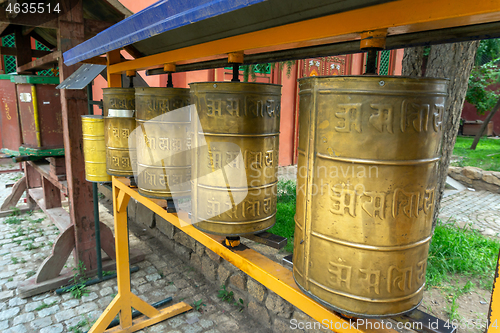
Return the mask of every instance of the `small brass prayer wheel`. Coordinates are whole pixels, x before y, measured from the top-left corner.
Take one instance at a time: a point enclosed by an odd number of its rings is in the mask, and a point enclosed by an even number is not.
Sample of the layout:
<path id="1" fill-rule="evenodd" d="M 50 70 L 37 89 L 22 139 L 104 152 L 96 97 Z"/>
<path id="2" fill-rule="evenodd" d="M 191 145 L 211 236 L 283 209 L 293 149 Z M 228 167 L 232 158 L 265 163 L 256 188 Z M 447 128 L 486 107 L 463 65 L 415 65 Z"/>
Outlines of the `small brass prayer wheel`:
<path id="1" fill-rule="evenodd" d="M 257 233 L 272 227 L 275 222 L 280 113 L 281 86 L 269 84 L 229 82 L 190 83 L 192 102 L 197 109 L 193 117 L 194 131 L 193 155 L 192 222 L 195 227 L 209 233 L 230 236 Z"/>
<path id="2" fill-rule="evenodd" d="M 111 178 L 106 171 L 106 151 L 104 133 L 104 118 L 100 115 L 82 115 L 82 122 L 83 146 L 84 155 L 86 180 L 93 182 L 110 182 Z"/>
<path id="3" fill-rule="evenodd" d="M 189 89 L 175 88 L 136 88 L 136 104 L 137 112 L 136 116 L 137 126 L 137 168 L 139 193 L 148 197 L 166 199 L 185 196 L 191 192 L 191 120 L 191 115 L 187 107 L 190 101 Z"/>
<path id="4" fill-rule="evenodd" d="M 104 119 L 106 152 L 106 159 L 107 171 L 109 175 L 118 176 L 133 176 L 133 164 L 136 163 L 134 146 L 129 146 L 129 137 L 136 128 L 135 111 L 135 88 L 104 88 L 103 93 Z"/>

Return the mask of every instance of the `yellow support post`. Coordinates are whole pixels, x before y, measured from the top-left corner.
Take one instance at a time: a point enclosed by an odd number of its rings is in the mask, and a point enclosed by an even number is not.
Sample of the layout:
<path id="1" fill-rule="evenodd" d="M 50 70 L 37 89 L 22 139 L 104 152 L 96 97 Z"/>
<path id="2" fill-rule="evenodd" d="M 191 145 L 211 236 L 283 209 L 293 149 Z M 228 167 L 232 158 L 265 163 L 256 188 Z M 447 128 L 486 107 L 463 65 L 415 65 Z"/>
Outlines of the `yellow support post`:
<path id="1" fill-rule="evenodd" d="M 498 285 L 500 282 L 500 252 L 495 273 L 494 282 L 490 303 L 488 318 L 488 324 L 487 333 L 500 332 L 500 285 Z"/>
<path id="2" fill-rule="evenodd" d="M 115 237 L 116 259 L 116 265 L 118 289 L 118 293 L 89 331 L 89 333 L 116 332 L 134 332 L 167 319 L 181 313 L 191 310 L 191 306 L 183 302 L 181 302 L 161 310 L 155 308 L 131 292 L 130 271 L 129 245 L 127 219 L 127 206 L 131 196 L 125 190 L 115 185 L 123 183 L 117 181 L 116 177 L 112 177 L 113 192 L 114 225 Z M 115 50 L 107 53 L 108 77 L 108 87 L 121 87 L 121 74 L 112 74 L 109 70 L 109 65 L 119 63 L 121 59 L 119 50 Z M 118 313 L 120 320 L 120 325 L 108 330 L 106 329 Z M 135 320 L 132 319 L 132 307 L 146 316 L 141 317 Z M 131 76 L 135 75 L 135 71 L 127 71 L 127 75 Z"/>
<path id="3" fill-rule="evenodd" d="M 131 196 L 115 184 L 122 184 L 113 176 L 113 197 L 114 223 L 116 254 L 116 265 L 117 271 L 118 293 L 89 331 L 89 333 L 116 332 L 134 332 L 155 324 L 169 318 L 192 309 L 188 304 L 181 302 L 161 310 L 156 309 L 131 292 L 129 254 L 129 246 L 127 220 L 127 205 Z M 116 316 L 119 313 L 120 326 L 106 330 L 110 323 Z M 132 321 L 132 307 L 147 316 Z"/>
<path id="4" fill-rule="evenodd" d="M 107 64 L 107 75 L 108 87 L 118 88 L 116 87 L 122 87 L 121 74 L 111 73 L 109 69 L 111 65 L 120 63 L 121 59 L 121 57 L 120 50 L 115 50 L 110 52 L 109 53 L 108 51 L 106 60 Z"/>

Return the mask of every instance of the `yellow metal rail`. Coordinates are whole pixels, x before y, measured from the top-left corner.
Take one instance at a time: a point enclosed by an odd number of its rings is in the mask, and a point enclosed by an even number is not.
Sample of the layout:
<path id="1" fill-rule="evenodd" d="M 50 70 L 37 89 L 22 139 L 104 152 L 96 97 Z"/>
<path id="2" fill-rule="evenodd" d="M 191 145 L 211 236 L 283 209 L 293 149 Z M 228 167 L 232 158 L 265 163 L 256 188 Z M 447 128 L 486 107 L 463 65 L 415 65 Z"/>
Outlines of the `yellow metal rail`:
<path id="1" fill-rule="evenodd" d="M 186 61 L 192 62 L 211 59 L 215 57 L 219 58 L 225 54 L 244 50 L 245 54 L 264 52 L 359 39 L 359 33 L 367 31 L 387 29 L 389 35 L 394 35 L 500 21 L 500 0 L 482 0 L 478 1 L 468 0 L 400 0 L 369 7 L 335 14 L 231 37 L 182 48 L 111 65 L 108 68 L 108 73 L 123 73 L 129 70 L 135 70 L 162 67 L 167 63 L 178 63 Z"/>
<path id="2" fill-rule="evenodd" d="M 89 331 L 89 333 L 114 332 L 134 332 L 148 326 L 153 325 L 166 319 L 187 311 L 193 308 L 191 306 L 183 302 L 178 303 L 161 310 L 155 308 L 131 292 L 129 249 L 129 245 L 127 219 L 127 206 L 130 199 L 130 195 L 122 189 L 126 186 L 119 187 L 115 185 L 120 184 L 113 176 L 113 200 L 116 259 L 118 293 Z M 116 315 L 119 315 L 120 325 L 114 328 L 106 330 L 109 325 Z M 132 307 L 145 315 L 135 320 L 132 319 Z"/>
<path id="3" fill-rule="evenodd" d="M 359 39 L 362 32 L 386 29 L 389 36 L 500 21 L 500 0 L 420 0 L 400 0 L 335 14 L 195 45 L 148 56 L 121 63 L 119 49 L 107 53 L 108 79 L 108 87 L 121 87 L 121 74 L 127 71 L 161 67 L 167 64 L 183 64 L 227 57 L 228 53 L 244 51 L 245 55 L 353 40 Z M 134 189 L 129 188 L 127 179 L 113 177 L 113 195 L 117 260 L 118 294 L 89 332 L 104 332 L 109 322 L 119 313 L 120 317 L 120 327 L 107 331 L 133 332 L 185 311 L 190 308 L 188 304 L 178 304 L 160 311 L 153 308 L 130 292 L 130 285 L 126 207 L 131 197 L 183 231 L 304 312 L 320 322 L 327 321 L 335 332 L 397 332 L 391 329 L 379 330 L 351 326 L 348 322 L 300 292 L 290 271 L 260 254 L 250 249 L 234 252 L 221 245 L 222 238 L 206 234 L 192 227 L 186 213 L 170 214 L 152 200 L 142 196 Z M 491 304 L 490 325 L 488 332 L 497 332 L 500 324 L 500 287 L 495 286 Z M 150 318 L 141 318 L 133 321 L 131 317 L 131 306 L 137 309 Z"/>
<path id="4" fill-rule="evenodd" d="M 181 303 L 159 311 L 153 308 L 130 291 L 130 282 L 128 248 L 127 215 L 126 208 L 130 198 L 133 198 L 229 262 L 310 316 L 338 333 L 360 333 L 364 332 L 397 333 L 397 331 L 390 329 L 381 329 L 377 330 L 358 328 L 354 325 L 310 298 L 300 291 L 293 279 L 292 272 L 252 249 L 247 249 L 235 252 L 221 245 L 224 237 L 207 234 L 193 227 L 187 213 L 182 211 L 177 214 L 168 213 L 153 200 L 140 195 L 136 188 L 129 188 L 129 179 L 113 177 L 113 200 L 117 264 L 118 294 L 88 333 L 104 332 L 108 324 L 119 313 L 121 326 L 105 332 L 133 332 L 190 309 L 189 305 Z M 150 318 L 149 319 L 141 318 L 132 322 L 130 307 L 135 308 Z M 365 320 L 363 324 L 369 326 L 370 321 L 374 327 L 380 327 L 376 319 Z"/>

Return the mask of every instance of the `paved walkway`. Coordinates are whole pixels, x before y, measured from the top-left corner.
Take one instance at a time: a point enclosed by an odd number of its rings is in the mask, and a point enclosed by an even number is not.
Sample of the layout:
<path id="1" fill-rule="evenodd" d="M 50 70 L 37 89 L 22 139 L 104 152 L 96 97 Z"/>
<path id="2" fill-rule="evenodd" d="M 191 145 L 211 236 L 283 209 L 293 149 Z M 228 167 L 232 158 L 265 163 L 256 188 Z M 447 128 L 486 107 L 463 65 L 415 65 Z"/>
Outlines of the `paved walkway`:
<path id="1" fill-rule="evenodd" d="M 116 279 L 88 287 L 88 294 L 78 299 L 68 293 L 60 296 L 50 292 L 25 299 L 17 297 L 17 284 L 34 274 L 43 260 L 48 256 L 59 231 L 41 212 L 37 211 L 30 215 L 26 214 L 13 218 L 0 218 L 0 333 L 11 333 L 37 332 L 44 333 L 81 332 L 88 330 L 92 322 L 98 318 L 117 292 Z M 202 312 L 191 311 L 138 332 L 162 332 L 181 333 L 270 332 L 236 307 L 220 300 L 217 296 L 217 288 L 206 281 L 204 277 L 167 250 L 154 238 L 143 229 L 131 228 L 131 247 L 142 250 L 146 255 L 146 260 L 138 264 L 140 270 L 132 275 L 132 291 L 150 303 L 156 302 L 172 295 L 175 303 L 182 300 L 190 304 L 200 300 L 206 305 L 202 307 Z M 486 192 L 463 191 L 450 194 L 443 199 L 440 217 L 445 222 L 456 221 L 458 225 L 463 226 L 470 223 L 486 234 L 494 235 L 500 232 L 500 195 Z M 8 183 L 13 183 L 19 174 L 0 174 L 0 201 L 11 191 L 3 186 Z M 112 227 L 112 218 L 105 206 L 101 204 L 100 212 L 102 221 Z M 285 169 L 283 173 L 288 180 L 294 178 L 293 169 Z M 72 261 L 67 261 L 70 268 Z"/>
<path id="2" fill-rule="evenodd" d="M 34 274 L 42 262 L 49 254 L 59 232 L 41 210 L 30 214 L 0 218 L 0 333 L 38 333 L 85 332 L 101 314 L 117 293 L 116 278 L 88 287 L 88 295 L 76 299 L 69 293 L 57 296 L 54 291 L 23 299 L 18 297 L 17 284 Z M 253 333 L 257 332 L 269 333 L 268 329 L 255 322 L 247 313 L 239 311 L 238 307 L 223 301 L 217 297 L 218 291 L 216 287 L 208 283 L 204 277 L 165 248 L 154 238 L 143 229 L 131 226 L 130 239 L 130 247 L 146 253 L 146 259 L 137 265 L 141 269 L 131 276 L 132 291 L 150 304 L 172 296 L 174 304 L 180 301 L 190 304 L 202 300 L 201 312 L 193 310 L 139 331 L 141 333 L 167 332 L 174 333 L 217 333 L 232 332 Z M 4 198 L 11 189 L 5 189 L 5 184 L 13 183 L 18 176 L 14 173 L 0 175 L 0 198 Z M 100 216 L 102 221 L 112 227 L 113 219 L 105 205 L 100 205 Z M 71 256 L 67 266 L 73 268 Z"/>
<path id="3" fill-rule="evenodd" d="M 439 216 L 443 223 L 456 223 L 459 227 L 469 226 L 480 231 L 485 235 L 492 236 L 498 236 L 500 233 L 500 194 L 493 193 L 486 191 L 475 191 L 466 189 L 456 193 L 444 197 L 441 203 L 441 208 Z"/>

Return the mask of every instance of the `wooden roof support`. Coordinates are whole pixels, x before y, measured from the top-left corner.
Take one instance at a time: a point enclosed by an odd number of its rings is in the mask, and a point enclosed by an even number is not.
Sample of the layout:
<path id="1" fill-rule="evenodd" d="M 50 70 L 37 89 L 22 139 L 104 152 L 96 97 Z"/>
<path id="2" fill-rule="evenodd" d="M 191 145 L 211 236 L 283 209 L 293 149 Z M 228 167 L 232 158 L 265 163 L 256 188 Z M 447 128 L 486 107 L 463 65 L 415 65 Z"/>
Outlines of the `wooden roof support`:
<path id="1" fill-rule="evenodd" d="M 11 25 L 7 25 L 9 26 L 3 30 L 0 34 L 0 37 L 2 37 L 15 33 L 15 26 Z"/>
<path id="2" fill-rule="evenodd" d="M 7 23 L 0 23 L 0 35 L 8 28 L 9 24 Z"/>
<path id="3" fill-rule="evenodd" d="M 31 42 L 30 37 L 23 34 L 22 27 L 17 27 L 15 31 L 16 51 L 16 61 L 19 69 L 22 65 L 27 64 L 31 62 L 32 58 L 31 46 Z M 22 73 L 19 71 L 18 69 L 18 73 Z M 21 66 L 18 65 L 22 64 Z"/>
<path id="4" fill-rule="evenodd" d="M 50 68 L 58 64 L 59 59 L 63 57 L 61 51 L 56 51 L 37 59 L 30 62 L 17 68 L 18 73 L 37 70 Z"/>
<path id="5" fill-rule="evenodd" d="M 7 17 L 7 12 L 4 10 L 0 10 L 0 23 L 4 23 L 16 25 L 35 27 L 43 27 L 48 28 L 57 29 L 58 25 L 57 18 L 58 17 L 57 13 L 53 13 L 49 14 L 45 13 L 40 15 L 41 14 L 35 14 L 25 13 L 27 14 L 20 13 L 14 18 Z"/>
<path id="6" fill-rule="evenodd" d="M 129 45 L 124 47 L 125 51 L 126 51 L 135 59 L 143 57 L 144 55 L 139 51 L 132 45 Z"/>
<path id="7" fill-rule="evenodd" d="M 4 55 L 16 56 L 17 54 L 17 48 L 13 47 L 6 47 L 0 46 L 1 53 Z M 32 48 L 31 52 L 32 56 L 37 58 L 45 56 L 52 53 L 52 51 L 33 50 Z"/>
<path id="8" fill-rule="evenodd" d="M 103 21 L 88 19 L 84 19 L 84 26 L 86 39 L 92 37 L 96 35 L 100 32 L 112 26 L 114 23 L 107 22 Z"/>
<path id="9" fill-rule="evenodd" d="M 106 57 L 95 57 L 82 61 L 82 63 L 96 64 L 99 65 L 107 65 L 107 62 Z"/>
<path id="10" fill-rule="evenodd" d="M 30 35 L 35 39 L 37 40 L 45 46 L 51 49 L 56 47 L 56 45 L 54 45 L 46 40 L 45 38 L 39 35 L 36 31 L 32 31 Z"/>
<path id="11" fill-rule="evenodd" d="M 2 54 L 2 50 L 0 47 L 0 74 L 5 74 L 5 71 L 3 67 Z"/>

